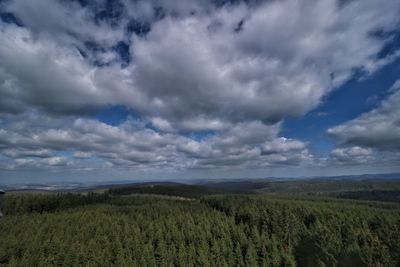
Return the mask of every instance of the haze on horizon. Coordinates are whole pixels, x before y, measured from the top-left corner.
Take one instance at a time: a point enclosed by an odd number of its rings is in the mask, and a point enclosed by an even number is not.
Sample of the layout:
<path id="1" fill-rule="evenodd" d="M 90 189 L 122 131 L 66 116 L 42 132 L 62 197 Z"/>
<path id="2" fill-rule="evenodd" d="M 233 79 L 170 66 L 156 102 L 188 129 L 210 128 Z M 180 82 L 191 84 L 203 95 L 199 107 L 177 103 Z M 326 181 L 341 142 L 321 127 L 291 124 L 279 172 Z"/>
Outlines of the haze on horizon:
<path id="1" fill-rule="evenodd" d="M 54 181 L 85 181 L 135 179 L 174 179 L 324 175 L 335 175 L 400 171 L 400 0 L 325 0 L 321 1 L 291 0 L 276 1 L 272 0 L 93 0 L 7 0 L 0 2 L 0 183 Z"/>

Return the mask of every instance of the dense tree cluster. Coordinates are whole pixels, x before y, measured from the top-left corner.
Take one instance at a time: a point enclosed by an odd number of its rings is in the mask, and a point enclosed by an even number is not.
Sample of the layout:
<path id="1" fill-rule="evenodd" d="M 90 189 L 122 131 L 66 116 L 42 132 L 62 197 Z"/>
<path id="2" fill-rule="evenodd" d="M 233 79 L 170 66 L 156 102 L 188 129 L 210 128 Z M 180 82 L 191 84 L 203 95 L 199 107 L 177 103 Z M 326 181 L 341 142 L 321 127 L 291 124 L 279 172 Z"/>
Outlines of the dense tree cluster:
<path id="1" fill-rule="evenodd" d="M 197 185 L 192 185 L 169 183 L 163 183 L 159 184 L 143 184 L 137 185 L 116 187 L 108 190 L 107 192 L 112 195 L 119 195 L 142 194 L 154 194 L 161 195 L 178 196 L 188 198 L 198 198 L 205 195 L 210 195 L 225 192 L 224 190 L 220 189 Z"/>
<path id="2" fill-rule="evenodd" d="M 210 196 L 197 200 L 184 200 L 154 196 L 131 196 L 111 197 L 107 194 L 80 195 L 76 194 L 61 194 L 57 195 L 23 195 L 7 196 L 5 203 L 7 216 L 0 221 L 0 265 L 15 266 L 217 266 L 397 266 L 400 262 L 400 211 L 393 209 L 380 209 L 342 201 L 301 200 L 288 198 L 275 198 L 263 196 Z M 59 203 L 57 207 L 47 206 L 47 201 Z"/>
<path id="3" fill-rule="evenodd" d="M 39 213 L 48 212 L 52 212 L 69 208 L 85 205 L 105 202 L 111 198 L 107 193 L 103 194 L 90 192 L 86 194 L 63 193 L 53 194 L 52 193 L 46 194 L 8 194 L 5 201 L 2 205 L 2 211 L 6 214 L 18 214 L 35 212 Z"/>
<path id="4" fill-rule="evenodd" d="M 332 194 L 332 196 L 340 198 L 350 199 L 367 200 L 383 201 L 388 202 L 396 202 L 400 203 L 400 190 L 358 190 L 356 191 L 349 191 L 336 193 Z"/>
<path id="5" fill-rule="evenodd" d="M 204 200 L 208 205 L 234 217 L 237 224 L 243 223 L 257 227 L 261 234 L 268 233 L 271 239 L 276 239 L 283 250 L 289 251 L 294 257 L 298 266 L 398 266 L 400 262 L 400 214 L 399 210 L 373 208 L 357 203 L 323 200 L 311 200 L 288 199 L 264 197 L 248 197 L 226 196 L 224 197 L 211 197 Z"/>

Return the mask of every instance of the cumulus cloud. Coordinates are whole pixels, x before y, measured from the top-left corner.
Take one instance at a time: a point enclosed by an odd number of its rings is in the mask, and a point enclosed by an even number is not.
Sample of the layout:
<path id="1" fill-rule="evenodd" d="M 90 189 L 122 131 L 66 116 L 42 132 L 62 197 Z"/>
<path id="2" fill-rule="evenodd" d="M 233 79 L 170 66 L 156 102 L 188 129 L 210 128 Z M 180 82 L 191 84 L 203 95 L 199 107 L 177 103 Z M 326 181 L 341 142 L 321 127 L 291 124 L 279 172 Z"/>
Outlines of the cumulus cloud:
<path id="1" fill-rule="evenodd" d="M 10 169 L 23 166 L 32 168 L 39 167 L 67 166 L 71 168 L 82 168 L 83 161 L 90 160 L 84 164 L 98 168 L 116 167 L 146 169 L 151 168 L 202 169 L 207 168 L 232 166 L 237 167 L 241 166 L 250 167 L 273 166 L 281 164 L 296 165 L 312 160 L 312 156 L 302 142 L 278 137 L 280 124 L 266 125 L 259 121 L 240 123 L 202 140 L 198 140 L 175 133 L 161 132 L 146 127 L 147 123 L 130 118 L 124 123 L 118 126 L 111 126 L 95 120 L 72 117 L 68 119 L 49 118 L 40 113 L 33 113 L 16 115 L 7 125 L 7 129 L 0 129 L 0 154 L 9 159 L 2 162 L 3 169 Z M 270 147 L 268 154 L 262 152 Z M 41 122 L 45 122 L 45 126 L 39 126 Z"/>
<path id="2" fill-rule="evenodd" d="M 383 56 L 379 53 L 391 40 L 390 33 L 398 27 L 400 4 L 397 0 L 388 0 L 383 4 L 376 0 L 346 1 L 327 0 L 314 3 L 294 0 L 274 1 L 197 1 L 164 0 L 144 1 L 59 1 L 39 0 L 34 2 L 15 0 L 0 3 L 0 9 L 14 15 L 21 25 L 0 22 L 0 154 L 7 159 L 1 163 L 1 168 L 48 167 L 82 168 L 91 164 L 95 167 L 160 168 L 190 169 L 235 166 L 253 167 L 308 164 L 315 160 L 306 143 L 299 140 L 284 138 L 280 133 L 282 121 L 287 117 L 304 115 L 319 105 L 324 97 L 352 77 L 357 70 L 367 76 L 397 57 L 397 52 Z M 346 124 L 329 130 L 330 134 L 337 136 L 345 143 L 389 149 L 389 142 L 399 142 L 395 131 L 386 134 L 383 139 L 370 136 L 382 136 L 387 128 L 398 129 L 397 113 L 398 93 L 394 93 L 381 107 Z M 98 109 L 115 105 L 125 107 L 138 115 L 117 126 L 112 126 L 95 120 L 93 115 Z M 359 130 L 374 122 L 374 127 L 367 137 L 362 137 Z M 353 152 L 344 150 L 331 154 L 336 158 Z M 189 134 L 194 133 L 208 133 L 197 139 Z"/>
<path id="3" fill-rule="evenodd" d="M 245 4 L 229 5 L 196 14 L 195 10 L 203 10 L 204 6 L 195 1 L 189 1 L 185 10 L 192 10 L 191 16 L 182 10 L 174 10 L 179 6 L 176 1 L 161 1 L 169 13 L 157 20 L 151 21 L 151 29 L 145 37 L 135 34 L 129 39 L 132 62 L 127 68 L 113 62 L 101 67 L 92 65 L 88 58 L 81 55 L 79 46 L 85 43 L 85 38 L 92 38 L 94 45 L 86 51 L 102 50 L 101 57 L 117 56 L 110 46 L 126 39 L 123 25 L 114 26 L 105 19 L 96 22 L 96 16 L 90 7 L 80 7 L 78 3 L 65 3 L 41 0 L 39 5 L 32 5 L 24 1 L 14 1 L 5 7 L 24 22 L 25 28 L 2 24 L 2 49 L 0 55 L 2 62 L 1 77 L 3 81 L 1 92 L 2 98 L 12 102 L 46 108 L 50 112 L 54 111 L 73 112 L 77 110 L 100 105 L 124 105 L 137 111 L 143 116 L 159 117 L 178 127 L 180 120 L 205 122 L 218 128 L 221 124 L 251 120 L 261 120 L 268 123 L 274 123 L 288 116 L 299 116 L 317 106 L 325 95 L 352 76 L 353 70 L 358 68 L 368 72 L 375 70 L 379 61 L 377 55 L 390 39 L 373 35 L 373 31 L 390 32 L 397 26 L 399 5 L 397 1 L 391 0 L 382 5 L 373 0 L 363 1 L 352 1 L 341 7 L 335 0 L 322 1 L 317 4 L 294 0 L 261 2 L 256 8 Z M 116 16 L 120 22 L 129 22 L 129 12 L 122 11 Z M 39 10 L 47 10 L 51 16 L 39 16 Z M 182 127 L 194 128 L 190 123 L 183 123 Z M 75 21 L 77 25 L 64 22 Z M 113 44 L 102 45 L 106 41 Z M 71 20 L 70 15 L 77 17 Z"/>
<path id="4" fill-rule="evenodd" d="M 335 149 L 330 153 L 330 157 L 335 161 L 340 164 L 359 164 L 366 163 L 369 161 L 373 160 L 373 155 L 372 150 L 368 148 L 364 148 L 356 146 L 352 146 L 354 147 L 343 148 L 339 148 Z"/>
<path id="5" fill-rule="evenodd" d="M 339 9 L 336 1 L 326 1 L 311 4 L 301 1 L 275 1 L 264 3 L 256 9 L 250 9 L 245 5 L 219 10 L 210 15 L 175 18 L 168 17 L 154 24 L 146 38 L 134 37 L 132 51 L 135 55 L 136 67 L 134 74 L 136 87 L 142 88 L 147 105 L 154 113 L 163 114 L 171 119 L 178 118 L 192 117 L 200 113 L 232 121 L 238 121 L 250 118 L 273 122 L 288 116 L 301 115 L 318 105 L 322 97 L 349 78 L 356 68 L 373 71 L 378 60 L 376 56 L 383 46 L 386 40 L 373 37 L 372 32 L 376 30 L 388 31 L 397 24 L 398 3 L 391 2 L 383 8 L 394 15 L 384 18 L 380 15 L 382 6 L 373 1 L 360 3 L 355 1 Z M 237 23 L 243 23 L 242 29 L 236 33 Z M 286 14 L 294 14 L 288 21 Z"/>
<path id="6" fill-rule="evenodd" d="M 296 140 L 289 139 L 282 137 L 277 139 L 276 139 L 271 142 L 265 143 L 263 147 L 263 152 L 268 154 L 275 153 L 285 152 L 293 150 L 301 150 L 306 148 L 306 144 L 300 141 Z"/>
<path id="7" fill-rule="evenodd" d="M 79 45 L 83 42 L 95 42 L 107 46 L 112 46 L 118 40 L 123 38 L 124 34 L 122 29 L 104 21 L 96 20 L 96 9 L 82 6 L 78 2 L 72 1 L 56 1 L 40 0 L 32 2 L 21 0 L 14 0 L 4 5 L 4 10 L 15 15 L 22 24 L 28 27 L 35 37 L 47 37 L 57 41 L 63 44 L 71 45 L 72 44 Z M 94 6 L 106 8 L 102 1 L 95 1 Z"/>
<path id="8" fill-rule="evenodd" d="M 328 129 L 327 133 L 336 138 L 344 144 L 351 145 L 356 145 L 364 147 L 375 148 L 384 151 L 400 151 L 400 82 L 397 82 L 390 91 L 392 92 L 378 107 L 355 118 L 341 125 Z"/>
<path id="9" fill-rule="evenodd" d="M 47 170 L 56 171 L 64 169 L 69 166 L 73 166 L 73 162 L 69 161 L 67 158 L 54 156 L 55 157 L 41 158 L 18 158 L 11 161 L 8 160 L 0 162 L 0 170 L 9 170 L 7 171 L 14 170 Z"/>

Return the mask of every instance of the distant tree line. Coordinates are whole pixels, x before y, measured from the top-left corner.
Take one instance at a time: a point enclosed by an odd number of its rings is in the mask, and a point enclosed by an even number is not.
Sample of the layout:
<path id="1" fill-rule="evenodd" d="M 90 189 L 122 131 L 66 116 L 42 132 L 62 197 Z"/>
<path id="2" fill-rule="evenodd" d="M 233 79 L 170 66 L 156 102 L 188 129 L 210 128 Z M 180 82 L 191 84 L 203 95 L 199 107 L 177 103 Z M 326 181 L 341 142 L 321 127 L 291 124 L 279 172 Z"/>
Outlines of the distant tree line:
<path id="1" fill-rule="evenodd" d="M 365 200 L 380 201 L 391 202 L 395 202 L 400 203 L 400 190 L 359 190 L 357 191 L 353 191 L 341 192 L 332 194 L 332 196 L 340 198 L 350 199 Z"/>
<path id="2" fill-rule="evenodd" d="M 107 191 L 111 195 L 119 195 L 142 194 L 154 194 L 161 195 L 178 196 L 188 198 L 199 198 L 203 196 L 208 195 L 216 194 L 225 192 L 223 189 L 211 188 L 204 186 L 197 185 L 175 184 L 151 184 L 147 185 L 143 185 L 123 186 L 110 189 Z"/>
<path id="3" fill-rule="evenodd" d="M 36 213 L 52 212 L 89 204 L 102 203 L 110 200 L 110 195 L 106 193 L 96 193 L 90 192 L 86 194 L 66 193 L 32 194 L 28 193 L 22 194 L 7 194 L 1 209 L 6 215 L 38 212 Z"/>

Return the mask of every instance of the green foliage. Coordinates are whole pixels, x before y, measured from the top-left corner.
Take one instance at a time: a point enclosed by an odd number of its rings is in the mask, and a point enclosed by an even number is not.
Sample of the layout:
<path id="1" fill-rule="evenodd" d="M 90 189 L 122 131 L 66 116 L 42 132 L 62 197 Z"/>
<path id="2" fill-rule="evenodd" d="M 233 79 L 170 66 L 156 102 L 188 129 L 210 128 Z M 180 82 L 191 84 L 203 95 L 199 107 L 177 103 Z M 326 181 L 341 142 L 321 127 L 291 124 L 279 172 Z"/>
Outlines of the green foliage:
<path id="1" fill-rule="evenodd" d="M 190 185 L 174 183 L 165 183 L 155 184 L 149 183 L 151 184 L 144 184 L 128 186 L 123 186 L 110 189 L 107 191 L 112 195 L 120 195 L 143 194 L 153 194 L 173 196 L 177 196 L 187 198 L 198 198 L 202 196 L 216 194 L 226 192 L 221 189 L 211 188 L 204 186 L 194 185 Z"/>
<path id="2" fill-rule="evenodd" d="M 348 199 L 367 200 L 381 201 L 390 202 L 396 202 L 400 203 L 400 190 L 359 190 L 357 191 L 349 191 L 336 193 L 332 194 L 332 196 L 340 198 Z"/>
<path id="3" fill-rule="evenodd" d="M 400 261 L 400 211 L 395 209 L 382 209 L 341 201 L 302 200 L 289 198 L 275 198 L 263 196 L 210 196 L 197 200 L 183 200 L 172 198 L 152 196 L 112 196 L 105 194 L 74 194 L 32 195 L 26 194 L 9 196 L 5 199 L 6 215 L 0 222 L 0 266 L 184 266 L 397 266 Z"/>
<path id="4" fill-rule="evenodd" d="M 97 203 L 103 203 L 111 199 L 109 193 L 101 194 L 90 192 L 86 194 L 63 193 L 53 194 L 7 194 L 4 201 L 2 205 L 2 212 L 8 215 L 13 214 L 31 213 L 34 212 L 40 213 L 47 212 L 53 212 L 59 210 Z"/>

